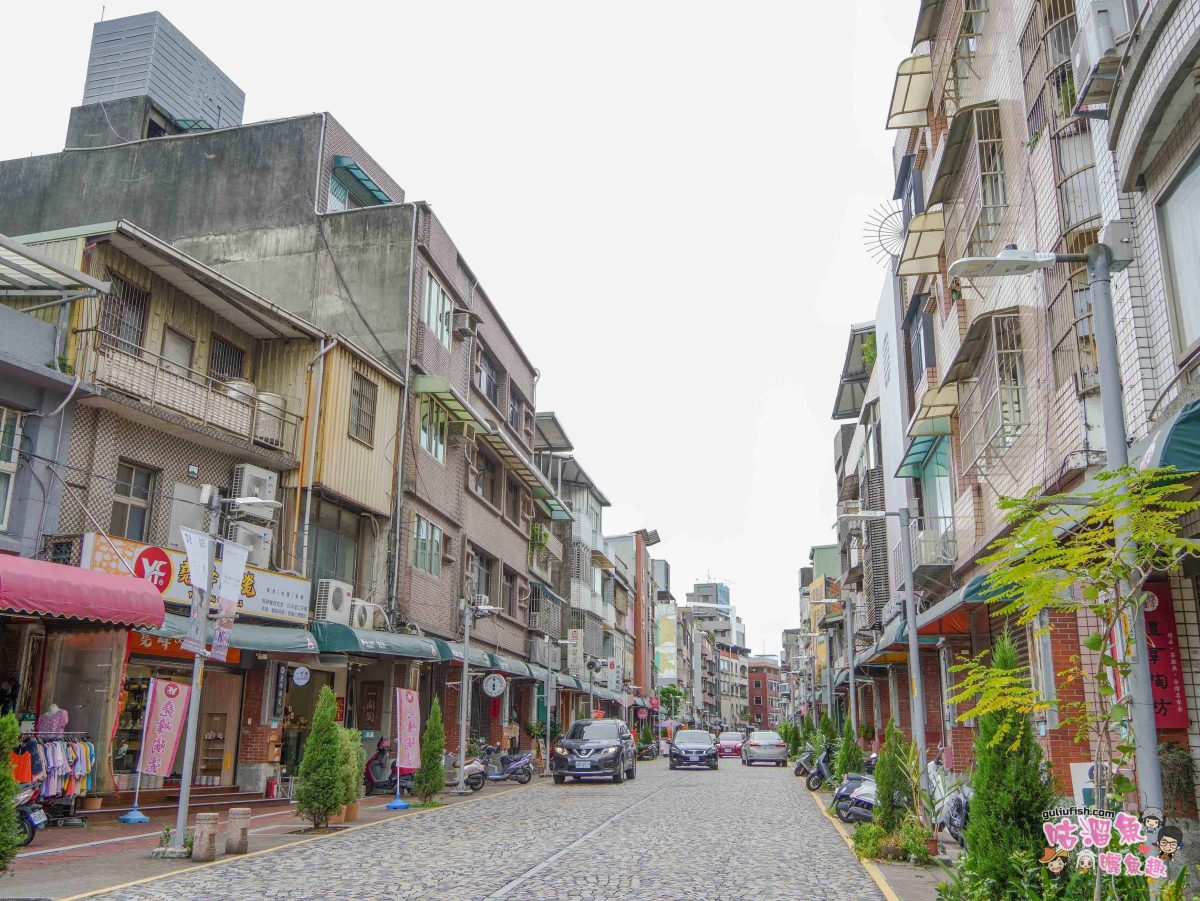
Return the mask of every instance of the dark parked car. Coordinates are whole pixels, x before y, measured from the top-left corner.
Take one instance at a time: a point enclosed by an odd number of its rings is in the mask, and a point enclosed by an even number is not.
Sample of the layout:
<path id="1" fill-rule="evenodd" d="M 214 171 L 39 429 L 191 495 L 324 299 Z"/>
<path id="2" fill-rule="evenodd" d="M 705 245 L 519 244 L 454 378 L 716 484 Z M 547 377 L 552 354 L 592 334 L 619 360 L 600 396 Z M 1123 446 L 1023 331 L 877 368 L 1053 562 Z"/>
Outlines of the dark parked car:
<path id="1" fill-rule="evenodd" d="M 613 719 L 584 719 L 575 721 L 555 745 L 549 762 L 555 784 L 562 784 L 568 776 L 576 780 L 588 777 L 606 777 L 619 784 L 627 778 L 636 778 L 636 747 L 631 732 L 624 722 Z"/>
<path id="2" fill-rule="evenodd" d="M 702 766 L 714 770 L 718 769 L 718 755 L 716 745 L 711 734 L 702 730 L 681 730 L 674 736 L 670 748 L 669 768 L 673 770 L 681 766 L 698 767 Z"/>

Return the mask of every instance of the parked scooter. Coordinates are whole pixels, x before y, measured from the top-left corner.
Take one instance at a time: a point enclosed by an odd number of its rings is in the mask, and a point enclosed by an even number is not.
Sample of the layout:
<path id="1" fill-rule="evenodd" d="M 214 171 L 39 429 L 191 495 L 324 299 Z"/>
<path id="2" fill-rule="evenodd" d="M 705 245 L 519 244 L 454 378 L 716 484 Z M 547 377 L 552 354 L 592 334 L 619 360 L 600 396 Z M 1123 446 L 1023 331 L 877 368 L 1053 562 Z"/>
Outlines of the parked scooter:
<path id="1" fill-rule="evenodd" d="M 835 790 L 832 804 L 837 815 L 844 822 L 852 822 L 847 816 L 852 796 L 865 782 L 875 782 L 871 775 L 863 773 L 848 773 L 843 778 L 842 782 Z"/>
<path id="2" fill-rule="evenodd" d="M 27 786 L 18 790 L 15 796 L 18 826 L 18 839 L 22 847 L 30 844 L 35 836 L 37 830 L 44 828 L 48 818 L 41 805 L 34 800 L 36 789 L 32 786 Z"/>
<path id="3" fill-rule="evenodd" d="M 651 743 L 637 746 L 637 760 L 642 761 L 647 761 L 656 759 L 660 756 L 657 742 L 651 742 Z"/>
<path id="4" fill-rule="evenodd" d="M 863 781 L 852 793 L 843 806 L 838 808 L 838 817 L 848 824 L 855 824 L 863 822 L 870 822 L 873 818 L 877 795 L 877 785 L 873 777 Z"/>
<path id="5" fill-rule="evenodd" d="M 485 744 L 480 760 L 484 767 L 484 776 L 489 781 L 503 781 L 511 779 L 521 784 L 527 784 L 533 777 L 532 752 L 524 752 L 514 755 L 502 755 L 498 747 Z"/>
<path id="6" fill-rule="evenodd" d="M 485 767 L 477 758 L 468 756 L 463 775 L 465 785 L 473 791 L 480 791 L 486 783 Z M 443 759 L 445 775 L 445 785 L 450 786 L 456 786 L 458 782 L 458 764 L 456 755 L 446 750 Z"/>
<path id="7" fill-rule="evenodd" d="M 398 761 L 390 754 L 391 748 L 390 741 L 385 737 L 380 737 L 376 751 L 366 762 L 363 778 L 365 793 L 369 795 L 379 792 L 396 793 L 398 779 L 400 792 L 411 791 L 413 774 L 398 775 Z"/>
<path id="8" fill-rule="evenodd" d="M 799 756 L 794 771 L 794 775 L 798 777 L 804 777 L 808 776 L 812 769 L 815 750 L 811 743 L 806 743 L 805 749 Z"/>
<path id="9" fill-rule="evenodd" d="M 832 771 L 831 767 L 833 756 L 836 752 L 836 746 L 831 743 L 826 745 L 821 754 L 817 759 L 806 779 L 806 787 L 811 791 L 815 791 L 831 778 Z"/>

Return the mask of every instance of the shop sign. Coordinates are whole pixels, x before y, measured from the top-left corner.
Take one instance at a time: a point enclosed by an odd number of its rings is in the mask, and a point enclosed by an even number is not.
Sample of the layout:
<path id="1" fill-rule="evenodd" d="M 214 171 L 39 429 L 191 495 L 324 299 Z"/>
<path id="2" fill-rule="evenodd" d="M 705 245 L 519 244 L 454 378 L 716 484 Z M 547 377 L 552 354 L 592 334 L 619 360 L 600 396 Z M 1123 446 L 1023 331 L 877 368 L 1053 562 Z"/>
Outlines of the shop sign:
<path id="1" fill-rule="evenodd" d="M 584 629 L 569 629 L 568 634 L 568 673 L 577 678 L 581 678 L 586 667 L 586 658 L 584 650 Z"/>
<path id="2" fill-rule="evenodd" d="M 346 700 L 344 696 L 339 696 L 335 698 L 336 705 L 335 722 L 342 723 L 345 721 L 345 710 Z"/>
<path id="3" fill-rule="evenodd" d="M 659 699 L 656 697 L 650 697 L 649 701 L 651 709 L 658 710 L 659 708 Z"/>
<path id="4" fill-rule="evenodd" d="M 637 708 L 637 718 L 642 720 L 647 719 L 649 715 L 649 711 L 645 708 Z"/>
<path id="5" fill-rule="evenodd" d="M 183 729 L 190 698 L 191 686 L 175 682 L 151 678 L 149 686 L 142 747 L 138 768 L 140 772 L 149 775 L 166 775 L 172 771 L 175 756 Z"/>
<path id="6" fill-rule="evenodd" d="M 420 726 L 420 711 L 419 696 L 415 691 L 396 688 L 396 699 L 397 771 L 403 774 L 415 773 L 421 768 L 421 751 L 419 738 Z"/>
<path id="7" fill-rule="evenodd" d="M 594 719 L 603 719 L 606 715 L 604 710 L 600 709 L 593 709 L 591 716 Z"/>
<path id="8" fill-rule="evenodd" d="M 198 592 L 189 592 L 190 600 L 190 616 L 188 629 L 181 645 L 186 652 L 202 653 L 205 645 L 206 615 L 206 601 L 211 593 L 211 583 Z M 180 529 L 185 549 L 186 561 L 191 571 L 207 571 L 213 560 L 212 539 L 211 535 L 187 528 Z M 139 556 L 139 561 L 147 555 L 143 551 Z M 146 579 L 156 585 L 152 579 Z"/>
<path id="9" fill-rule="evenodd" d="M 624 670 L 622 661 L 613 659 L 608 662 L 606 674 L 607 680 L 607 686 L 610 690 L 619 691 L 623 690 L 623 676 Z"/>
<path id="10" fill-rule="evenodd" d="M 282 717 L 284 713 L 288 678 L 288 663 L 280 662 L 273 665 L 275 678 L 273 683 L 272 698 L 271 719 L 277 719 Z"/>
<path id="11" fill-rule="evenodd" d="M 228 652 L 242 581 L 244 576 L 250 548 L 230 541 L 224 541 L 222 545 L 222 555 L 220 577 L 218 584 L 217 615 L 211 652 L 214 659 L 224 661 Z"/>
<path id="12" fill-rule="evenodd" d="M 299 666 L 293 671 L 292 678 L 293 682 L 299 687 L 303 687 L 309 683 L 311 674 L 309 669 L 304 666 Z"/>
<path id="13" fill-rule="evenodd" d="M 1156 728 L 1161 729 L 1186 729 L 1188 725 L 1188 713 L 1183 684 L 1183 673 L 1176 620 L 1170 586 L 1165 583 L 1148 583 L 1144 586 L 1147 593 L 1143 607 L 1146 626 L 1146 635 Z"/>
<path id="14" fill-rule="evenodd" d="M 117 537 L 111 537 L 112 546 L 94 533 L 84 533 L 82 542 L 81 567 L 123 575 L 129 574 L 121 559 L 139 576 L 145 578 L 159 589 L 167 603 L 191 607 L 191 568 L 184 552 L 168 548 L 156 547 Z M 240 615 L 303 624 L 308 623 L 311 586 L 309 580 L 247 565 L 239 585 L 236 612 Z M 212 583 L 218 583 L 222 566 L 218 561 L 213 568 Z M 215 609 L 215 598 L 210 606 Z"/>
<path id="15" fill-rule="evenodd" d="M 170 658 L 190 661 L 194 659 L 194 653 L 183 650 L 180 638 L 165 638 L 138 631 L 130 631 L 127 646 L 127 656 L 135 654 L 140 655 Z M 235 664 L 240 662 L 240 651 L 235 648 L 229 648 L 225 663 Z"/>

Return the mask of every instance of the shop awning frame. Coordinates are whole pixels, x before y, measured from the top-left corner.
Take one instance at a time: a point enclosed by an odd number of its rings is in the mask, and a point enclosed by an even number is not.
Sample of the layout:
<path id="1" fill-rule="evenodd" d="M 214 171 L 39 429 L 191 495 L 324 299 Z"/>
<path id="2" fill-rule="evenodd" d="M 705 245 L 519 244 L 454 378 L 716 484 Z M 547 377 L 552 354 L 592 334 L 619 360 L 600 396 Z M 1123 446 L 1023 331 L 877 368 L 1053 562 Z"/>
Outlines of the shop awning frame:
<path id="1" fill-rule="evenodd" d="M 931 57 L 928 53 L 909 56 L 898 65 L 891 102 L 885 128 L 894 129 L 928 126 L 928 111 L 932 90 L 932 74 Z"/>
<path id="2" fill-rule="evenodd" d="M 496 660 L 502 673 L 520 678 L 535 678 L 530 664 L 502 654 L 493 654 Z"/>
<path id="3" fill-rule="evenodd" d="M 230 647 L 246 650 L 301 654 L 316 654 L 321 650 L 314 635 L 308 629 L 235 621 L 230 638 Z M 162 625 L 156 628 L 142 628 L 135 631 L 167 640 L 181 639 L 188 633 L 189 617 L 173 613 L 166 613 Z M 206 642 L 211 644 L 215 628 L 215 620 L 208 620 L 206 628 Z"/>
<path id="4" fill-rule="evenodd" d="M 1155 429 L 1146 444 L 1137 463 L 1140 470 L 1172 466 L 1181 472 L 1200 472 L 1200 399 L 1195 399 L 1184 405 Z"/>
<path id="5" fill-rule="evenodd" d="M 941 271 L 941 255 L 944 243 L 945 225 L 943 206 L 939 205 L 914 216 L 909 222 L 897 267 L 897 276 L 936 275 Z"/>
<path id="6" fill-rule="evenodd" d="M 911 46 L 915 48 L 923 42 L 931 40 L 934 36 L 939 18 L 939 13 L 943 0 L 920 0 L 918 15 Z"/>
<path id="7" fill-rule="evenodd" d="M 476 411 L 471 405 L 454 387 L 447 378 L 439 375 L 417 374 L 412 377 L 411 390 L 413 394 L 420 395 L 428 394 L 437 399 L 449 412 L 454 422 L 464 426 L 480 434 L 488 434 L 490 428 L 481 414 Z"/>
<path id="8" fill-rule="evenodd" d="M 516 475 L 532 493 L 535 502 L 552 520 L 569 521 L 573 519 L 572 513 L 558 496 L 553 487 L 542 473 L 509 438 L 501 427 L 483 434 L 484 439 L 501 459 L 505 467 Z"/>
<path id="9" fill-rule="evenodd" d="M 166 614 L 162 594 L 149 582 L 138 578 L 9 555 L 0 555 L 0 612 L 90 621 L 135 627 L 161 628 Z"/>
<path id="10" fill-rule="evenodd" d="M 451 659 L 451 650 L 447 643 L 439 639 L 415 635 L 404 632 L 399 633 L 357 629 L 338 623 L 313 621 L 312 628 L 319 650 L 326 653 L 354 653 L 386 655 L 433 662 L 443 662 Z"/>
<path id="11" fill-rule="evenodd" d="M 501 667 L 496 657 L 477 645 L 472 644 L 470 651 L 470 666 L 475 669 L 479 669 L 491 671 L 499 671 Z M 463 658 L 463 644 L 459 642 L 447 642 L 447 648 L 450 655 L 449 661 L 457 665 L 461 665 Z"/>

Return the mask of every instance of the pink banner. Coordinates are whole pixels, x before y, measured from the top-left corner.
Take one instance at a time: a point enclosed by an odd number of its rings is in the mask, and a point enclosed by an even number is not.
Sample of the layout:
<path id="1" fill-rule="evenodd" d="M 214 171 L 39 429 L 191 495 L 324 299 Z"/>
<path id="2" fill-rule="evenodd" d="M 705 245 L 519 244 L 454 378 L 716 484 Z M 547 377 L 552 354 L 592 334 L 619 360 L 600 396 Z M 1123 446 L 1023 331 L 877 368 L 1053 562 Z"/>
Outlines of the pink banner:
<path id="1" fill-rule="evenodd" d="M 420 734 L 420 712 L 419 697 L 416 692 L 397 688 L 396 695 L 397 768 L 401 774 L 416 773 L 420 768 L 421 763 Z"/>
<path id="2" fill-rule="evenodd" d="M 150 682 L 145 712 L 146 720 L 143 734 L 145 746 L 141 749 L 139 771 L 149 775 L 170 775 L 186 719 L 191 689 L 189 685 L 152 678 Z"/>

